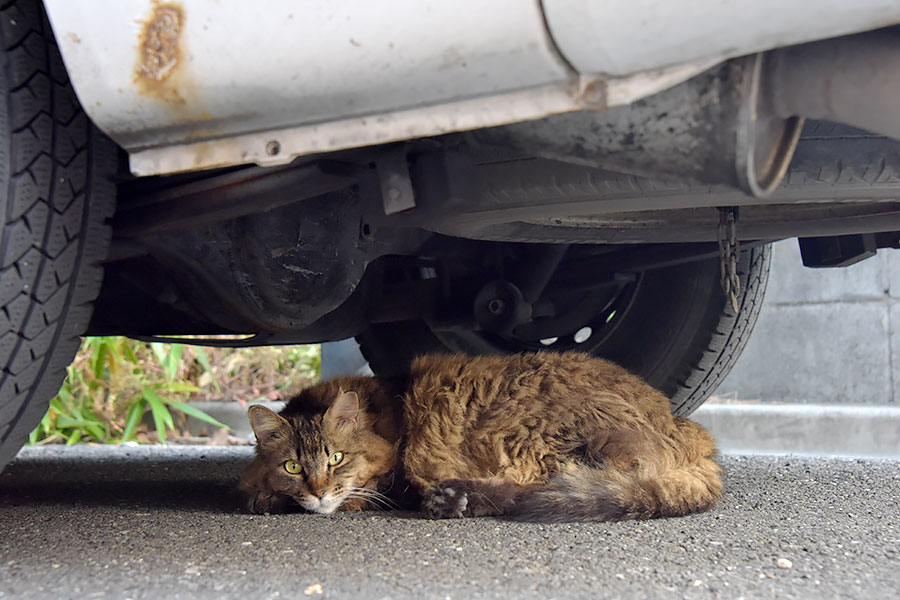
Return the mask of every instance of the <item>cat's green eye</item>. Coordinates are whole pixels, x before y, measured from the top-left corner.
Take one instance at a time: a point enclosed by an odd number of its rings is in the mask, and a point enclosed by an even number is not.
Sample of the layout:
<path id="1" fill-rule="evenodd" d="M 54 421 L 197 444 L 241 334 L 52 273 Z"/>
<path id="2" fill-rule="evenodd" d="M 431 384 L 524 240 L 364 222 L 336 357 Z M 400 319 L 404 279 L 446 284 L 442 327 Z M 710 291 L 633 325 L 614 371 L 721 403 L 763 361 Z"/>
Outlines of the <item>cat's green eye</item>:
<path id="1" fill-rule="evenodd" d="M 289 460 L 284 463 L 284 468 L 288 473 L 292 474 L 296 474 L 300 473 L 302 469 L 300 464 L 293 460 Z"/>
<path id="2" fill-rule="evenodd" d="M 342 452 L 336 452 L 332 454 L 329 460 L 329 466 L 335 466 L 342 462 L 344 456 Z"/>

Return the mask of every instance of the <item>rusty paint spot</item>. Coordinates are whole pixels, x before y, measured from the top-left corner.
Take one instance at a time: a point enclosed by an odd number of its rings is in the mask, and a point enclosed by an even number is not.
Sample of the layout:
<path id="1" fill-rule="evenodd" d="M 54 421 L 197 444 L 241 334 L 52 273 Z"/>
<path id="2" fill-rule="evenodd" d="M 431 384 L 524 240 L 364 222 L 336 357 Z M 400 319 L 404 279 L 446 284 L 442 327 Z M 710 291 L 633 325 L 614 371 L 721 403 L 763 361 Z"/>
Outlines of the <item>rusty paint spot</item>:
<path id="1" fill-rule="evenodd" d="M 185 100 L 175 80 L 180 66 L 184 61 L 181 40 L 185 19 L 185 13 L 179 5 L 172 3 L 156 3 L 150 17 L 144 25 L 140 38 L 138 64 L 136 72 L 136 80 L 143 94 L 151 95 L 172 104 L 184 104 Z"/>
<path id="2" fill-rule="evenodd" d="M 179 40 L 184 22 L 183 11 L 178 7 L 171 4 L 161 4 L 155 6 L 154 13 L 145 27 L 144 34 L 144 40 L 141 46 L 141 54 L 140 75 L 155 81 L 164 81 L 178 64 L 180 59 Z"/>
<path id="3" fill-rule="evenodd" d="M 151 13 L 141 22 L 137 43 L 137 57 L 133 79 L 134 88 L 126 91 L 138 94 L 157 103 L 156 108 L 161 109 L 156 118 L 163 119 L 166 127 L 185 132 L 187 141 L 207 139 L 222 136 L 221 125 L 204 106 L 191 70 L 192 58 L 190 51 L 190 39 L 185 25 L 187 17 L 184 7 L 175 1 L 153 0 Z"/>

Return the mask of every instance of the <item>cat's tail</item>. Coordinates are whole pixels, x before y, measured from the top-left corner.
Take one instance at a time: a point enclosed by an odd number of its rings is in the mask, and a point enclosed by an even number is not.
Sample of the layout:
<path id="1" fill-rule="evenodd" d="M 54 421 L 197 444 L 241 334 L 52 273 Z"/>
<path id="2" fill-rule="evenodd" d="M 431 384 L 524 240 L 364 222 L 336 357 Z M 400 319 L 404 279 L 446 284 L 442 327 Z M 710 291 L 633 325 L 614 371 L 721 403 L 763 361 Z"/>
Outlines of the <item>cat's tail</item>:
<path id="1" fill-rule="evenodd" d="M 694 456 L 675 463 L 668 461 L 640 461 L 632 469 L 624 470 L 611 465 L 590 466 L 582 465 L 556 475 L 543 485 L 535 486 L 517 498 L 507 515 L 516 519 L 538 521 L 609 521 L 679 516 L 706 510 L 713 506 L 722 495 L 721 467 L 709 456 Z"/>
<path id="2" fill-rule="evenodd" d="M 519 497 L 507 514 L 513 518 L 532 521 L 610 521 L 661 517 L 680 516 L 709 509 L 721 496 L 720 468 L 712 459 L 704 458 L 694 463 L 655 474 L 622 471 L 612 467 L 597 468 L 581 466 L 555 476 L 546 485 L 540 486 Z"/>

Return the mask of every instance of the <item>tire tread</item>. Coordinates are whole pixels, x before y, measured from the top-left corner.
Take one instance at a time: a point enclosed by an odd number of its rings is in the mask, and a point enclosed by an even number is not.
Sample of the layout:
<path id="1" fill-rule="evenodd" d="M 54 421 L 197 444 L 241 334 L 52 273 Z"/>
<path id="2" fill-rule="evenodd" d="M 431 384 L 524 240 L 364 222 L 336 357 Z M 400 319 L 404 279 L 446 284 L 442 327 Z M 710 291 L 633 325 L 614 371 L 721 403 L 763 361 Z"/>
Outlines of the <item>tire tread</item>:
<path id="1" fill-rule="evenodd" d="M 111 217 L 115 202 L 115 189 L 111 177 L 117 161 L 115 147 L 92 126 L 80 107 L 69 83 L 50 27 L 37 0 L 7 2 L 0 9 L 0 47 L 4 69 L 0 74 L 0 118 L 11 141 L 0 150 L 0 165 L 6 162 L 8 171 L 0 175 L 0 184 L 6 187 L 0 247 L 0 312 L 5 318 L 0 320 L 0 422 L 0 469 L 11 459 L 43 415 L 66 375 L 66 369 L 80 345 L 102 278 L 102 261 L 111 235 L 106 221 Z"/>

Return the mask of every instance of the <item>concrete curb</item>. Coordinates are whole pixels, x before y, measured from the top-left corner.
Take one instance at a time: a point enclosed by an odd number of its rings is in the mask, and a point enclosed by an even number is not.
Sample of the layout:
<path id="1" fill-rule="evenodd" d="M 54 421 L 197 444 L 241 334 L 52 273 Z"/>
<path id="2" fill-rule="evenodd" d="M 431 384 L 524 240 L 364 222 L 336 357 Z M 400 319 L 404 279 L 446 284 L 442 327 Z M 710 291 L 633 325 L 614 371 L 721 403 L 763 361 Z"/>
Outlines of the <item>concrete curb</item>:
<path id="1" fill-rule="evenodd" d="M 713 433 L 723 454 L 791 454 L 801 456 L 829 456 L 871 458 L 900 458 L 900 407 L 880 405 L 776 404 L 770 403 L 754 404 L 707 402 L 690 417 L 705 426 Z"/>
<path id="2" fill-rule="evenodd" d="M 247 411 L 250 405 L 262 405 L 276 412 L 280 411 L 284 406 L 285 402 L 257 402 L 244 406 L 236 402 L 192 402 L 191 405 L 201 410 L 210 416 L 227 425 L 232 429 L 231 434 L 237 437 L 245 437 L 253 440 L 253 433 L 248 420 Z M 188 431 L 194 435 L 208 435 L 214 431 L 216 427 L 192 417 L 187 417 Z"/>
<path id="3" fill-rule="evenodd" d="M 691 418 L 708 428 L 716 436 L 721 454 L 789 454 L 801 456 L 830 456 L 868 458 L 900 458 L 900 407 L 877 405 L 780 404 L 766 403 L 731 403 L 711 401 L 700 407 Z M 193 403 L 193 405 L 233 428 L 233 435 L 252 439 L 253 435 L 246 414 L 247 408 L 238 403 Z M 211 426 L 191 418 L 187 423 L 192 434 L 211 433 Z M 283 406 L 282 402 L 259 403 L 278 412 Z"/>

